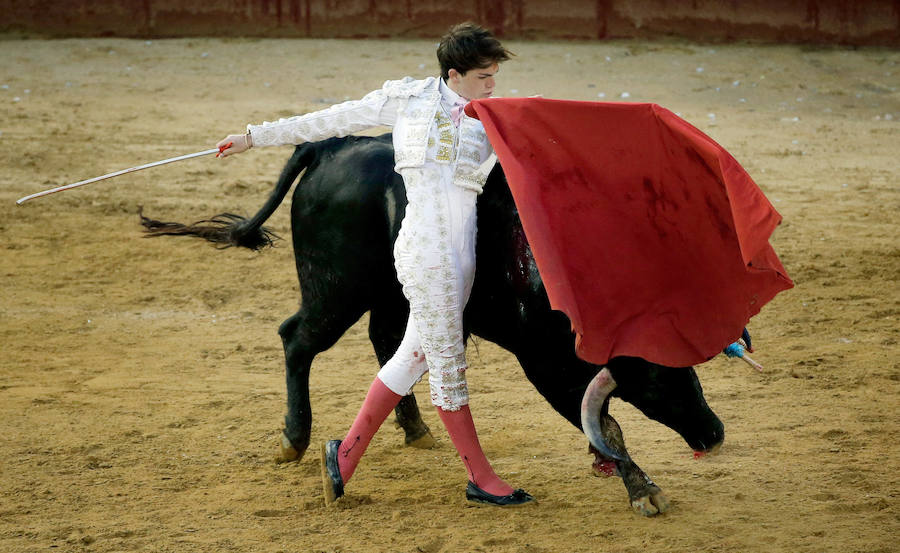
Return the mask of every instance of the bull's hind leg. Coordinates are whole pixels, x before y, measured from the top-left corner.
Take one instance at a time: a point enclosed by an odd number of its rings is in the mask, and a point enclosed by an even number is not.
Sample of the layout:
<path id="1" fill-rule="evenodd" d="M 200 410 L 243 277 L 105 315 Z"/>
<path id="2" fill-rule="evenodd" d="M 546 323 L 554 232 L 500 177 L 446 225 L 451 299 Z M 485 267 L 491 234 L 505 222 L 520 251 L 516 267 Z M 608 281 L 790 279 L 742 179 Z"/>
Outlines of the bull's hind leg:
<path id="1" fill-rule="evenodd" d="M 370 317 L 369 335 L 378 359 L 379 365 L 383 366 L 393 356 L 402 340 L 409 311 L 398 312 L 398 310 L 385 307 L 380 307 L 372 310 Z M 435 441 L 428 426 L 423 422 L 414 393 L 403 397 L 395 408 L 396 422 L 404 431 L 406 444 L 413 447 L 427 449 L 435 446 Z"/>
<path id="2" fill-rule="evenodd" d="M 279 329 L 284 348 L 286 365 L 287 411 L 281 442 L 281 449 L 278 461 L 283 462 L 300 460 L 309 446 L 312 418 L 309 395 L 309 374 L 313 358 L 319 353 L 333 346 L 337 341 L 362 315 L 362 311 L 344 313 L 329 311 L 326 316 L 305 301 L 299 312 L 285 321 Z M 332 305 L 339 305 L 336 301 Z"/>
<path id="3" fill-rule="evenodd" d="M 403 397 L 395 408 L 396 422 L 405 431 L 405 443 L 410 446 L 422 449 L 431 449 L 436 443 L 428 427 L 421 418 L 421 416 L 414 393 Z"/>

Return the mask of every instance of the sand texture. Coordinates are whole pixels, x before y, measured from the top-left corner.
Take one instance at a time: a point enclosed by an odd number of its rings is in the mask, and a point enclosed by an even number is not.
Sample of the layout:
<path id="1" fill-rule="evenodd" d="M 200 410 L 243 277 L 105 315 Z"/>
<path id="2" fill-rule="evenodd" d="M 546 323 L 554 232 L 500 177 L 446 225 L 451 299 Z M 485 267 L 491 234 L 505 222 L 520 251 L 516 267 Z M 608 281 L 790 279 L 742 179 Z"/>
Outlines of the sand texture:
<path id="1" fill-rule="evenodd" d="M 898 417 L 900 312 L 900 54 L 897 50 L 694 44 L 678 42 L 509 42 L 516 55 L 499 73 L 499 95 L 658 103 L 678 113 L 727 148 L 747 169 L 785 218 L 772 240 L 797 288 L 780 295 L 750 323 L 762 372 L 720 357 L 697 368 L 709 402 L 725 423 L 727 440 L 718 455 L 697 460 L 676 434 L 615 399 L 612 406 L 634 458 L 673 501 L 672 512 L 649 520 L 632 513 L 620 479 L 592 477 L 585 438 L 536 394 L 512 356 L 485 340 L 470 348 L 472 408 L 484 447 L 500 474 L 538 497 L 538 504 L 511 510 L 468 508 L 464 499 L 465 472 L 420 383 L 417 391 L 438 443 L 433 450 L 408 449 L 390 419 L 376 436 L 338 509 L 323 506 L 317 453 L 287 465 L 274 463 L 284 411 L 283 354 L 276 327 L 297 309 L 299 296 L 290 243 L 259 253 L 233 249 L 221 251 L 197 240 L 142 238 L 137 206 L 158 219 L 191 221 L 225 211 L 252 214 L 264 202 L 290 149 L 262 149 L 224 160 L 207 157 L 129 175 L 16 206 L 20 196 L 138 164 L 205 149 L 246 124 L 313 110 L 377 89 L 385 79 L 435 74 L 434 41 L 222 40 L 85 40 L 0 41 L 0 551 L 181 552 L 687 552 L 892 552 L 900 550 L 900 462 Z M 314 444 L 344 435 L 377 368 L 364 319 L 315 361 L 311 378 Z M 289 209 L 282 207 L 269 222 L 283 236 L 289 236 Z"/>

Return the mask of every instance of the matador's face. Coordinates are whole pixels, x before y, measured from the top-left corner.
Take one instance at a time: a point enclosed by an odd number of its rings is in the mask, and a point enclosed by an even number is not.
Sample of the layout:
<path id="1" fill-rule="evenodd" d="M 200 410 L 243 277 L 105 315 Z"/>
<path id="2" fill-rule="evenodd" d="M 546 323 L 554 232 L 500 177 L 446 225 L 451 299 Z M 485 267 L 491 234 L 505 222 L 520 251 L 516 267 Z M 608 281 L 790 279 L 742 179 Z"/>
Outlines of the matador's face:
<path id="1" fill-rule="evenodd" d="M 495 63 L 487 67 L 471 70 L 463 74 L 451 68 L 448 73 L 448 86 L 458 94 L 466 99 L 470 100 L 490 97 L 494 91 L 495 83 L 495 76 L 499 69 L 499 64 Z"/>

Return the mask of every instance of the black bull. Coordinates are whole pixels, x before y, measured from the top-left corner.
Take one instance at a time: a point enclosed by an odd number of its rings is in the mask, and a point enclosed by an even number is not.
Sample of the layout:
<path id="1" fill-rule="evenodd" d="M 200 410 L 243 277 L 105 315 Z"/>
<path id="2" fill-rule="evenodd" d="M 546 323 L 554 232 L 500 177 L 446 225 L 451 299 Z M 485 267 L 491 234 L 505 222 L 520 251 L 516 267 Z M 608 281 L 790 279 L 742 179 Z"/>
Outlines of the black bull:
<path id="1" fill-rule="evenodd" d="M 351 137 L 298 145 L 266 204 L 249 220 L 228 213 L 190 226 L 141 219 L 151 234 L 195 234 L 215 242 L 258 249 L 271 243 L 271 234 L 261 226 L 282 201 L 299 173 L 306 170 L 294 192 L 291 211 L 293 243 L 302 299 L 301 309 L 279 327 L 286 356 L 287 408 L 282 450 L 287 459 L 300 459 L 310 443 L 311 416 L 308 385 L 311 362 L 317 354 L 331 347 L 365 312 L 370 311 L 369 335 L 380 364 L 385 363 L 399 346 L 409 311 L 393 266 L 392 247 L 405 214 L 406 199 L 403 181 L 394 170 L 390 134 L 375 138 Z M 477 277 L 464 316 L 466 331 L 496 343 L 516 356 L 529 380 L 552 407 L 576 427 L 581 428 L 581 401 L 589 382 L 603 368 L 577 359 L 569 320 L 560 312 L 551 309 L 503 173 L 498 167 L 492 172 L 478 203 Z M 710 451 L 723 442 L 723 424 L 707 405 L 693 367 L 666 368 L 637 358 L 615 358 L 606 367 L 617 385 L 611 394 L 634 405 L 647 416 L 675 430 L 695 451 Z M 648 516 L 667 509 L 668 503 L 661 491 L 628 456 L 620 430 L 604 404 L 597 416 L 608 444 L 623 457 L 616 461 L 595 452 L 595 471 L 615 465 L 635 510 Z M 398 406 L 395 412 L 409 444 L 431 436 L 421 419 L 414 395 L 409 395 Z"/>

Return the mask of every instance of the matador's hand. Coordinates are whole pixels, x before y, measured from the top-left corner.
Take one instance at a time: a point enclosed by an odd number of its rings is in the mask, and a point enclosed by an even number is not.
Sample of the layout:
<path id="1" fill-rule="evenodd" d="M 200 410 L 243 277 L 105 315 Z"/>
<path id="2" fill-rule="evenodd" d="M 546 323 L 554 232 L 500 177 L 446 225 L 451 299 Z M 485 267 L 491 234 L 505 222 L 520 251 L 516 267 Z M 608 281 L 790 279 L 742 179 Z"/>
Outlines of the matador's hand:
<path id="1" fill-rule="evenodd" d="M 217 143 L 216 147 L 221 149 L 221 157 L 226 157 L 230 155 L 244 152 L 252 147 L 252 140 L 249 134 L 242 134 L 238 135 L 229 135 Z M 222 149 L 224 145 L 226 148 Z"/>

